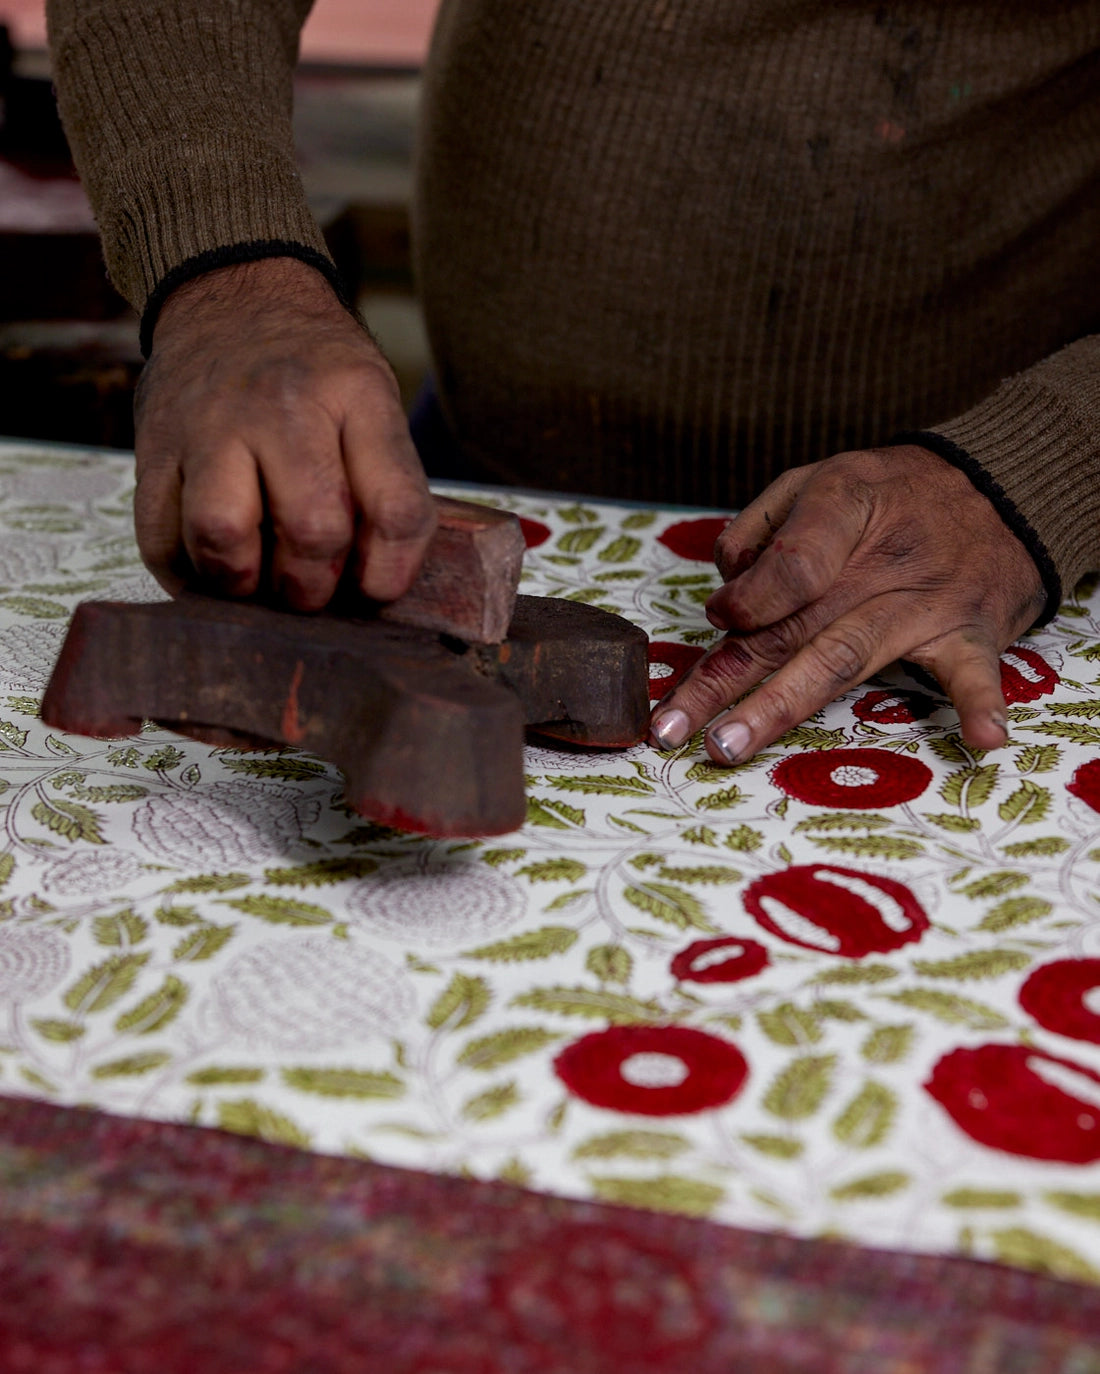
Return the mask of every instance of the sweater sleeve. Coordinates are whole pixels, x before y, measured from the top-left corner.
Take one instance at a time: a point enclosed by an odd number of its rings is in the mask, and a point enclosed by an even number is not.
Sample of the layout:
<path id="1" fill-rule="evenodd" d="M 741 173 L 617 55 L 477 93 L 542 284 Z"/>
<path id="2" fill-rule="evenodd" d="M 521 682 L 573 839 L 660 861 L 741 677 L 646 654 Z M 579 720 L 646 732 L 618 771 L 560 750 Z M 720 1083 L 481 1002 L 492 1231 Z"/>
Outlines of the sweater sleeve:
<path id="1" fill-rule="evenodd" d="M 95 212 L 110 279 L 143 317 L 142 332 L 146 352 L 157 311 L 170 291 L 198 273 L 228 263 L 282 255 L 296 256 L 317 266 L 339 290 L 336 271 L 309 208 L 295 160 L 292 131 L 292 83 L 300 30 L 313 0 L 104 0 L 47 0 L 50 45 L 60 112 L 79 173 Z"/>
<path id="2" fill-rule="evenodd" d="M 897 440 L 923 444 L 966 471 L 1033 555 L 1048 591 L 1044 622 L 1056 613 L 1064 592 L 1070 591 L 1085 572 L 1100 570 L 1100 334 L 1079 339 L 1021 373 L 1006 379 L 992 395 L 956 418 Z"/>

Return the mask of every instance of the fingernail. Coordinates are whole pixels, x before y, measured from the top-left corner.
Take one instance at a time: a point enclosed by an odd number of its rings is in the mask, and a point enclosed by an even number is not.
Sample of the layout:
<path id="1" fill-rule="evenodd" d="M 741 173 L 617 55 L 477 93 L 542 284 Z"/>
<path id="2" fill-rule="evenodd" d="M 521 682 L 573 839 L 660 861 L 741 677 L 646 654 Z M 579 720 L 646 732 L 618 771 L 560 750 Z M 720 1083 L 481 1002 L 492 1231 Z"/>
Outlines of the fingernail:
<path id="1" fill-rule="evenodd" d="M 713 729 L 709 735 L 709 740 L 728 763 L 736 763 L 746 750 L 751 740 L 751 730 L 741 721 L 729 721 Z"/>
<path id="2" fill-rule="evenodd" d="M 690 735 L 690 722 L 688 716 L 682 710 L 671 710 L 655 717 L 651 724 L 651 735 L 659 747 L 666 750 L 679 747 Z"/>

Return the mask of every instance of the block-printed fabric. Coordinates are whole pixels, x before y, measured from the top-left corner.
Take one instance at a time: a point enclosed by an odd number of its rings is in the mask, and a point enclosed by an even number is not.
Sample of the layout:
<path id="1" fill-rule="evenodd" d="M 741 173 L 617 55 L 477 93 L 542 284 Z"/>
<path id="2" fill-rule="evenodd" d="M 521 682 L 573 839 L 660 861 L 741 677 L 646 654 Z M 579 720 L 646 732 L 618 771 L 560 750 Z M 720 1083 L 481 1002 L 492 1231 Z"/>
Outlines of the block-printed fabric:
<path id="1" fill-rule="evenodd" d="M 687 1212 L 740 1226 L 1002 1260 L 1092 1282 L 1100 1275 L 1100 594 L 1083 584 L 1052 624 L 1003 656 L 1012 740 L 984 756 L 961 743 L 955 714 L 937 687 L 896 668 L 844 697 L 744 766 L 716 768 L 695 738 L 685 749 L 587 753 L 534 743 L 527 750 L 529 822 L 521 832 L 488 841 L 433 841 L 374 827 L 344 807 L 336 768 L 289 748 L 263 754 L 210 748 L 150 726 L 124 742 L 51 733 L 35 713 L 70 613 L 82 597 L 147 600 L 162 595 L 140 565 L 131 530 L 132 465 L 126 455 L 8 442 L 0 456 L 0 1091 L 116 1113 L 212 1125 L 329 1153 L 524 1183 L 537 1190 Z M 655 698 L 715 636 L 701 609 L 717 578 L 708 556 L 722 517 L 484 490 L 474 495 L 521 514 L 529 542 L 523 591 L 579 599 L 619 611 L 651 634 Z"/>

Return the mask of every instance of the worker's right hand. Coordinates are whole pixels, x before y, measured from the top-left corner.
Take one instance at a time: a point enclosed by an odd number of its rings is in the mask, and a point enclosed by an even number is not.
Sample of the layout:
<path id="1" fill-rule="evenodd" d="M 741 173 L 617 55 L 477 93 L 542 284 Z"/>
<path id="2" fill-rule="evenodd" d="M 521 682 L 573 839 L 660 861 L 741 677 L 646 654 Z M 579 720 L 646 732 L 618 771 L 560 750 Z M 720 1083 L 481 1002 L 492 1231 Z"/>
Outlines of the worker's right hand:
<path id="1" fill-rule="evenodd" d="M 296 610 L 317 610 L 329 601 L 347 563 L 367 596 L 385 601 L 401 595 L 414 579 L 435 524 L 435 510 L 408 430 L 393 372 L 367 332 L 344 310 L 323 275 L 293 258 L 275 258 L 217 269 L 181 286 L 168 297 L 156 322 L 151 359 L 142 376 L 135 404 L 137 477 L 135 524 L 142 558 L 161 585 L 174 594 L 187 584 L 236 598 L 263 590 Z"/>

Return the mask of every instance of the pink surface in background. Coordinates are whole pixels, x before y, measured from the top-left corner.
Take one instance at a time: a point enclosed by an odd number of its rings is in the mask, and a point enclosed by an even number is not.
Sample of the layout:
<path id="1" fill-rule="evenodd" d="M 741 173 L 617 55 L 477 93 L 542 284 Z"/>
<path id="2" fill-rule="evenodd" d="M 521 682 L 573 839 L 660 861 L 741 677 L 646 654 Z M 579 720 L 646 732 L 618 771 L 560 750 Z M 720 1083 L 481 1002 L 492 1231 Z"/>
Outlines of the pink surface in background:
<path id="1" fill-rule="evenodd" d="M 439 0 L 318 0 L 304 31 L 302 50 L 306 58 L 350 63 L 392 63 L 402 65 L 418 65 L 424 56 Z M 8 24 L 17 47 L 40 48 L 45 45 L 44 0 L 0 0 L 0 23 Z"/>

